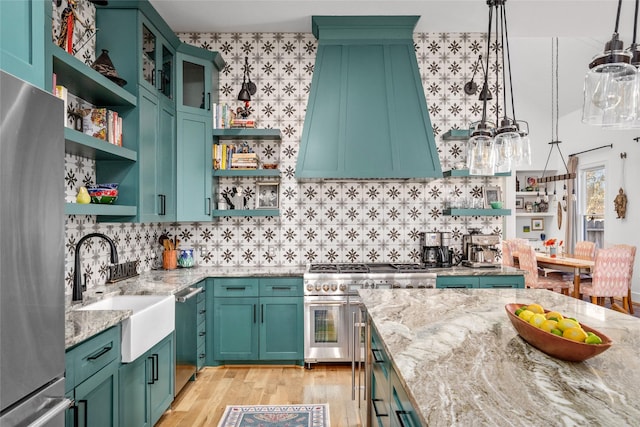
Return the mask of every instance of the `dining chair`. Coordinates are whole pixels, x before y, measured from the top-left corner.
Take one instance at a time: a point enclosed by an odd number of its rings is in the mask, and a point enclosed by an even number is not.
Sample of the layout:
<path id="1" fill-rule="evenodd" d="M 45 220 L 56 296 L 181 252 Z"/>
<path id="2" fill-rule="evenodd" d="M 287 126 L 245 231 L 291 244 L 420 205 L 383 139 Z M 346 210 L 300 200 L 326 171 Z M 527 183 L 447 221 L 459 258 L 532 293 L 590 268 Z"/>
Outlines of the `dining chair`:
<path id="1" fill-rule="evenodd" d="M 595 242 L 587 241 L 577 241 L 574 252 L 574 257 L 582 259 L 594 260 L 596 252 L 596 246 Z"/>
<path id="2" fill-rule="evenodd" d="M 630 292 L 632 281 L 634 260 L 635 260 L 636 247 L 628 245 L 619 245 L 604 249 L 600 249 L 596 252 L 595 265 L 592 274 L 592 278 L 591 282 L 580 283 L 580 294 L 589 296 L 592 303 L 604 306 L 604 298 L 609 297 L 612 305 L 615 304 L 614 297 L 618 297 L 622 299 L 622 308 L 629 313 L 633 313 L 633 308 L 631 307 Z"/>
<path id="3" fill-rule="evenodd" d="M 530 288 L 554 290 L 552 291 L 560 292 L 565 295 L 568 295 L 572 282 L 564 280 L 562 276 L 541 276 L 538 268 L 536 256 L 534 248 L 528 245 L 519 245 L 518 248 L 519 268 L 527 272 L 524 277 L 525 279 L 525 287 Z"/>
<path id="4" fill-rule="evenodd" d="M 508 266 L 513 267 L 515 266 L 512 247 L 510 242 L 506 240 L 503 240 L 501 244 L 502 256 L 502 265 L 504 266 Z"/>

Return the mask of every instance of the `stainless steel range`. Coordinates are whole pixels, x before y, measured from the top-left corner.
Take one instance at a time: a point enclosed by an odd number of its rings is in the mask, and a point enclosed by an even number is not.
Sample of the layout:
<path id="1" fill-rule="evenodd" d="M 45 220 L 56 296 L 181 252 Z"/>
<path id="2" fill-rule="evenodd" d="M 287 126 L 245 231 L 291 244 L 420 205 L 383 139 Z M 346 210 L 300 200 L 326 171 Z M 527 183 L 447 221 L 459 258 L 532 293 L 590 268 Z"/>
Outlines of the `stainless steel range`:
<path id="1" fill-rule="evenodd" d="M 348 264 L 310 264 L 304 275 L 305 346 L 304 351 L 305 364 L 309 367 L 311 363 L 324 362 L 352 362 L 357 352 L 354 348 L 359 348 L 361 343 L 357 343 L 359 334 L 362 342 L 364 332 L 353 323 L 362 324 L 360 301 L 357 290 L 362 288 L 370 289 L 417 288 L 435 288 L 436 275 L 420 264 L 394 264 L 382 263 L 362 264 L 350 263 Z"/>

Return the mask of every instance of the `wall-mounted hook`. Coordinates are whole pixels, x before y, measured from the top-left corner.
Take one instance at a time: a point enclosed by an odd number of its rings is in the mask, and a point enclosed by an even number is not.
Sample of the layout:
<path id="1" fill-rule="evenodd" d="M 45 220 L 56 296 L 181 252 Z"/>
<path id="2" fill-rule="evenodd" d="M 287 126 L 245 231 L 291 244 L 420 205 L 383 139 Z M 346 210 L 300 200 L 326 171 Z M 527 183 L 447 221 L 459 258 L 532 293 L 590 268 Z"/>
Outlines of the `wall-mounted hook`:
<path id="1" fill-rule="evenodd" d="M 622 159 L 626 159 L 627 157 L 627 153 L 625 152 L 621 152 L 620 154 L 620 158 Z"/>
<path id="2" fill-rule="evenodd" d="M 640 137 L 636 137 L 632 139 L 635 141 L 636 142 L 640 142 Z"/>

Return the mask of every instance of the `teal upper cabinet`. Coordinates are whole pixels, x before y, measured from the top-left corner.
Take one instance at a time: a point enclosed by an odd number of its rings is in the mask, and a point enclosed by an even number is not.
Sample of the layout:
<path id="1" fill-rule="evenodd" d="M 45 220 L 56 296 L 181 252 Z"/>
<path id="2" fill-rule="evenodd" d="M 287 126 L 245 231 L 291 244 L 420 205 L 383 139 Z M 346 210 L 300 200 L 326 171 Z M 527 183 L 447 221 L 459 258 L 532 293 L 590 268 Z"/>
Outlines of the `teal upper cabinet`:
<path id="1" fill-rule="evenodd" d="M 214 97 L 218 90 L 218 75 L 224 64 L 219 54 L 185 44 L 178 46 L 177 61 L 177 139 L 176 143 L 177 187 L 177 221 L 210 221 L 212 213 L 212 142 L 212 102 L 217 101 Z"/>
<path id="2" fill-rule="evenodd" d="M 173 99 L 174 89 L 174 59 L 175 55 L 174 50 L 149 21 L 144 18 L 141 27 L 142 34 L 141 39 L 142 43 L 140 52 L 140 56 L 142 60 L 142 66 L 140 70 L 142 74 L 141 84 L 150 90 L 157 91 L 169 99 Z"/>
<path id="3" fill-rule="evenodd" d="M 0 67 L 7 72 L 45 90 L 45 83 L 51 74 L 45 72 L 45 42 L 49 41 L 51 37 L 52 7 L 52 0 L 1 0 L 0 5 Z"/>

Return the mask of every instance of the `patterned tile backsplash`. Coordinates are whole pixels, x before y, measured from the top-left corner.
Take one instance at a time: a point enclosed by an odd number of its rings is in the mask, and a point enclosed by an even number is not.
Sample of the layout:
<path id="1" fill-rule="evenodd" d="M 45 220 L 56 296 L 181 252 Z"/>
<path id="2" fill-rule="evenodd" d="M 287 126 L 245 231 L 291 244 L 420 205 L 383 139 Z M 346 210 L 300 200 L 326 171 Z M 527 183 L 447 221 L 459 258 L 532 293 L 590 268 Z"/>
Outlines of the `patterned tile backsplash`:
<path id="1" fill-rule="evenodd" d="M 482 186 L 501 184 L 502 179 L 481 177 L 426 180 L 297 182 L 294 176 L 296 160 L 317 46 L 316 40 L 311 33 L 179 33 L 182 41 L 221 53 L 227 64 L 220 74 L 219 102 L 238 107 L 236 99 L 241 83 L 245 55 L 249 58 L 251 79 L 259 88 L 251 103 L 252 117 L 258 121 L 258 127 L 280 128 L 283 135 L 279 148 L 280 171 L 280 217 L 225 217 L 209 222 L 181 223 L 97 223 L 93 216 L 66 216 L 66 275 L 67 293 L 71 292 L 75 244 L 84 234 L 101 231 L 113 238 L 118 246 L 120 261 L 141 260 L 140 269 L 146 271 L 158 265 L 162 252 L 157 238 L 163 233 L 178 237 L 182 247 L 196 248 L 196 263 L 209 266 L 235 266 L 242 268 L 263 265 L 301 265 L 311 262 L 415 262 L 419 260 L 419 231 L 451 231 L 455 251 L 460 254 L 462 237 L 472 227 L 487 233 L 502 233 L 502 217 L 449 217 L 442 214 L 446 203 L 482 199 Z M 446 170 L 465 159 L 467 149 L 458 141 L 443 141 L 440 135 L 450 128 L 466 128 L 481 117 L 482 107 L 477 95 L 466 96 L 462 87 L 471 79 L 485 45 L 483 34 L 415 33 L 415 46 L 431 118 L 436 134 L 442 169 Z M 89 286 L 104 283 L 109 257 L 105 241 L 91 239 L 84 244 L 81 252 L 83 269 Z M 67 201 L 74 201 L 79 186 L 95 180 L 95 167 L 89 159 L 67 155 L 65 177 Z M 235 186 L 255 192 L 255 180 L 225 178 L 221 183 L 222 190 Z M 480 74 L 475 74 L 476 84 L 481 82 Z M 493 80 L 489 85 L 494 93 L 496 84 Z M 488 106 L 494 115 L 495 104 Z"/>

